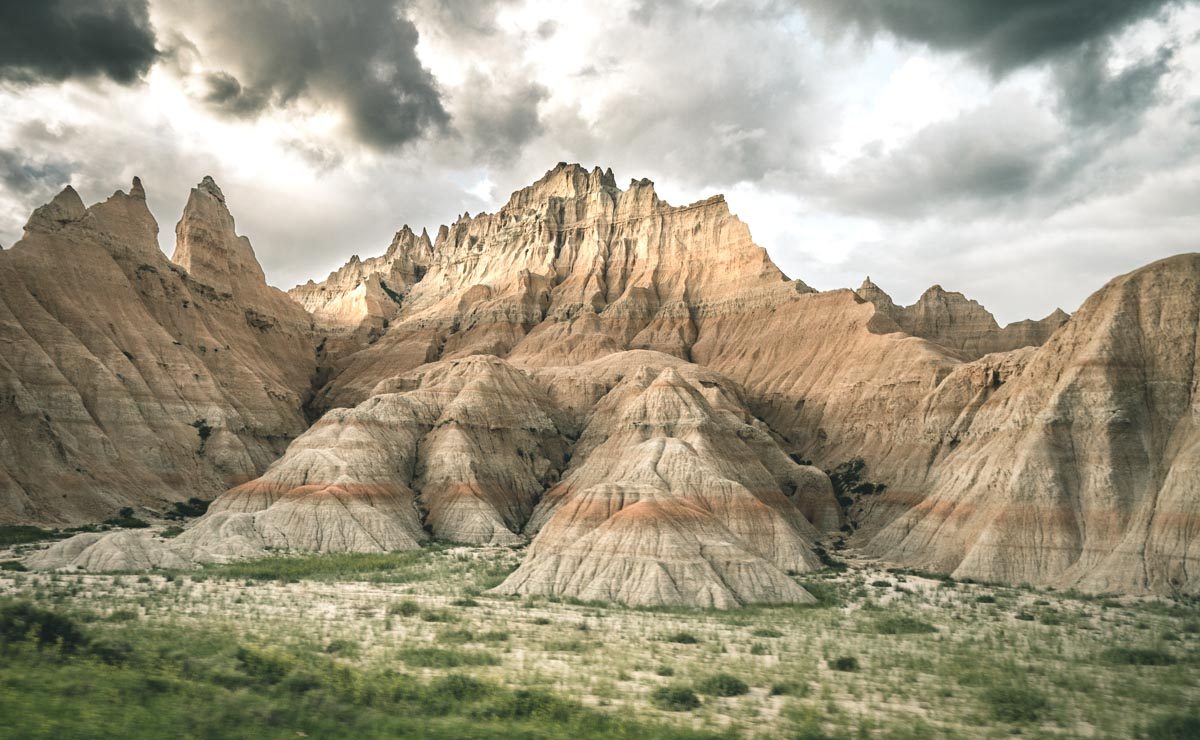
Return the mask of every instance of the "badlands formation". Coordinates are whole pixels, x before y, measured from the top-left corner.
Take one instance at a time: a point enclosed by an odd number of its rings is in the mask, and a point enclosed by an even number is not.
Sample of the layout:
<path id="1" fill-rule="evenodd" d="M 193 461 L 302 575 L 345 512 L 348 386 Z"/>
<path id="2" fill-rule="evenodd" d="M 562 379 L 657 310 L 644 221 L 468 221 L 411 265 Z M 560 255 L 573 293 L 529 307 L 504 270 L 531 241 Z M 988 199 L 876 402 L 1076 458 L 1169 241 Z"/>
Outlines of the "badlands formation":
<path id="1" fill-rule="evenodd" d="M 87 210 L 69 188 L 31 217 L 23 240 L 0 254 L 0 522 L 61 525 L 97 521 L 128 505 L 148 510 L 188 497 L 216 498 L 206 514 L 173 540 L 138 531 L 84 533 L 29 556 L 30 567 L 110 570 L 184 565 L 293 551 L 384 551 L 416 548 L 432 539 L 527 548 L 521 565 L 496 591 L 661 605 L 715 606 L 812 600 L 792 576 L 820 568 L 823 549 L 840 539 L 886 561 L 980 579 L 1135 593 L 1200 592 L 1200 439 L 1196 365 L 1200 350 L 1200 255 L 1180 255 L 1112 280 L 1077 311 L 1001 327 L 981 305 L 936 286 L 905 308 L 868 280 L 857 290 L 818 292 L 783 275 L 719 196 L 678 208 L 661 201 L 647 179 L 619 188 L 611 172 L 560 164 L 493 214 L 465 215 L 431 237 L 404 227 L 381 257 L 355 258 L 324 280 L 281 293 L 267 285 L 248 240 L 237 235 L 223 195 L 209 177 L 191 192 L 170 262 L 160 252 L 140 183 Z"/>

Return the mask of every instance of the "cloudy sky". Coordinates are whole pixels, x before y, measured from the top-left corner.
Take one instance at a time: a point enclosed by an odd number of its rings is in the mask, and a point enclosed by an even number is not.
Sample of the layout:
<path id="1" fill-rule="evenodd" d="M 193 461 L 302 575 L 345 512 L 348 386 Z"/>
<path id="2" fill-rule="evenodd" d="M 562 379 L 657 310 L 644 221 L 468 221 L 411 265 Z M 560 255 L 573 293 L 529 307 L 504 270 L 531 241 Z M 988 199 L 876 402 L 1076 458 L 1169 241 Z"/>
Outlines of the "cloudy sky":
<path id="1" fill-rule="evenodd" d="M 188 189 L 207 173 L 217 178 L 272 282 L 283 287 L 324 275 L 354 254 L 380 254 L 403 222 L 433 229 L 464 211 L 492 210 L 560 160 L 613 168 L 620 182 L 649 176 L 666 199 L 681 205 L 721 191 L 785 272 L 821 289 L 855 286 L 868 274 L 899 301 L 911 302 L 933 282 L 981 300 L 1004 322 L 1076 306 L 1110 277 L 1165 255 L 1200 249 L 1200 4 L 1181 0 L 678 0 L 575 3 L 552 0 L 354 0 L 46 0 L 0 3 L 0 245 L 12 245 L 30 211 L 70 181 L 90 203 L 142 176 L 168 253 Z"/>

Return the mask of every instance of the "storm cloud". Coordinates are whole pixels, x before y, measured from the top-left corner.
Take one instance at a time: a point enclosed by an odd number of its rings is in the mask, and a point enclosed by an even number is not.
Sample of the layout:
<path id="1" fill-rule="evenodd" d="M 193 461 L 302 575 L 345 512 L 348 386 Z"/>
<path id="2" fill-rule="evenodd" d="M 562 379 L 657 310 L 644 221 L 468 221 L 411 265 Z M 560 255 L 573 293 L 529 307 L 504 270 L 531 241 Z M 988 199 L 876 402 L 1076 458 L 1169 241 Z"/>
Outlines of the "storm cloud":
<path id="1" fill-rule="evenodd" d="M 23 83 L 65 80 L 71 78 L 106 77 L 123 84 L 135 82 L 149 69 L 158 56 L 155 34 L 151 26 L 146 0 L 96 0 L 92 2 L 75 2 L 71 0 L 37 0 L 33 2 L 0 2 L 0 78 Z"/>
<path id="2" fill-rule="evenodd" d="M 800 0 L 800 6 L 811 12 L 815 18 L 837 28 L 849 28 L 867 36 L 885 32 L 904 40 L 925 44 L 938 51 L 962 51 L 998 76 L 1024 66 L 1053 59 L 1095 40 L 1110 36 L 1132 23 L 1152 16 L 1168 6 L 1177 4 L 1176 0 Z"/>
<path id="3" fill-rule="evenodd" d="M 435 80 L 416 55 L 418 31 L 395 0 L 367 0 L 351 3 L 327 2 L 323 0 L 245 0 L 208 3 L 166 0 L 158 5 L 164 17 L 190 45 L 183 53 L 192 54 L 203 67 L 201 99 L 218 113 L 249 118 L 268 109 L 300 105 L 338 110 L 345 118 L 350 133 L 360 141 L 381 150 L 406 144 L 430 129 L 444 128 L 449 121 Z"/>

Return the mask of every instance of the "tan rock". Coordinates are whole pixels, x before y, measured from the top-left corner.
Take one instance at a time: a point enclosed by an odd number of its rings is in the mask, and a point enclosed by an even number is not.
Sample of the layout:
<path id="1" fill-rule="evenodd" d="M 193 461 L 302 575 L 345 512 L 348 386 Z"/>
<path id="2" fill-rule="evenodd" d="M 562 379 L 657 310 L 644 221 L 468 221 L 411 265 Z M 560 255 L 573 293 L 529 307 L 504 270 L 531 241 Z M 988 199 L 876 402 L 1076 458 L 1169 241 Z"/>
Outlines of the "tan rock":
<path id="1" fill-rule="evenodd" d="M 157 225 L 146 206 L 142 186 L 136 179 L 129 195 L 119 191 L 106 201 L 86 209 L 70 187 L 31 216 L 23 239 L 0 255 L 0 521 L 67 525 L 107 518 L 126 505 L 154 505 L 195 496 L 210 498 L 235 483 L 257 476 L 305 426 L 302 408 L 315 364 L 305 316 L 277 290 L 273 301 L 265 284 L 241 281 L 243 303 L 217 291 L 166 260 L 157 246 Z M 232 233 L 232 221 L 222 206 L 185 214 L 181 239 L 210 222 L 210 233 Z"/>

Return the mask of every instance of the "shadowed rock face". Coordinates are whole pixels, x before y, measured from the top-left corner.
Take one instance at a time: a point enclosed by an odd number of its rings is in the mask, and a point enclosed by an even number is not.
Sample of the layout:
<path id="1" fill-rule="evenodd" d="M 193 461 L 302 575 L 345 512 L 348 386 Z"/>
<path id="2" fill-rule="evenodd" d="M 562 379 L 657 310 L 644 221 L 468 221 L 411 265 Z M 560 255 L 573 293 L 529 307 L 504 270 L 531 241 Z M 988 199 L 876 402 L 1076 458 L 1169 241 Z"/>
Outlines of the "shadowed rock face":
<path id="1" fill-rule="evenodd" d="M 258 476 L 306 426 L 301 409 L 314 367 L 308 316 L 262 280 L 248 243 L 236 236 L 225 205 L 201 187 L 194 192 L 178 231 L 180 245 L 220 244 L 244 247 L 237 286 L 218 285 L 211 268 L 199 279 L 165 258 L 157 247 L 157 225 L 147 208 L 142 185 L 135 178 L 133 187 L 87 209 L 70 187 L 33 214 L 19 243 L 0 253 L 0 520 L 71 524 L 104 519 L 127 505 L 155 505 L 192 496 L 208 498 L 233 484 Z"/>
<path id="2" fill-rule="evenodd" d="M 936 287 L 904 309 L 875 285 L 819 293 L 780 274 L 719 197 L 676 208 L 660 201 L 647 180 L 620 190 L 610 172 L 560 164 L 493 214 L 465 215 L 432 240 L 403 228 L 383 257 L 353 260 L 326 280 L 293 289 L 294 304 L 265 284 L 214 183 L 200 183 L 177 230 L 176 259 L 195 274 L 164 262 L 154 245 L 155 225 L 134 191 L 87 210 L 70 191 L 33 214 L 25 241 L 0 256 L 4 341 L 19 342 L 20 352 L 0 355 L 1 413 L 21 424 L 0 449 L 0 488 L 22 520 L 65 505 L 45 502 L 83 480 L 92 496 L 127 502 L 133 486 L 166 485 L 169 470 L 187 477 L 170 491 L 201 490 L 217 477 L 235 485 L 174 541 L 126 532 L 65 540 L 29 560 L 38 567 L 143 567 L 259 556 L 274 550 L 381 551 L 420 547 L 430 536 L 469 543 L 530 544 L 526 560 L 497 590 L 632 603 L 727 607 L 756 602 L 804 602 L 811 598 L 788 574 L 815 568 L 813 542 L 846 526 L 857 543 L 888 560 L 979 578 L 1141 592 L 1197 592 L 1196 368 L 1200 257 L 1185 254 L 1112 281 L 1076 313 L 1000 328 L 981 305 Z M 93 334 L 153 344 L 153 368 L 137 344 L 128 360 L 152 390 L 139 396 L 84 371 L 122 363 Z M 856 457 L 885 493 L 862 494 L 846 515 L 823 472 Z M 264 470 L 303 425 L 299 410 L 314 364 L 309 319 L 321 345 L 318 404 L 330 409 Z M 49 263 L 82 254 L 106 295 L 79 275 L 52 282 Z M 46 412 L 63 447 L 55 467 L 32 459 L 56 437 L 36 437 Z M 161 289 L 141 290 L 141 264 L 155 267 Z M 84 459 L 110 462 L 85 467 L 87 478 L 70 478 L 65 466 Z M 190 324 L 174 316 L 180 299 L 189 301 Z M 191 425 L 203 407 L 208 435 Z M 177 454 L 175 434 L 194 445 Z M 82 343 L 96 360 L 76 356 Z"/>
<path id="3" fill-rule="evenodd" d="M 1200 438 L 1196 427 L 1200 313 L 1200 254 L 1170 258 L 1115 279 L 1090 298 L 1073 318 L 1043 346 L 1013 355 L 1008 367 L 997 366 L 1003 355 L 958 367 L 926 402 L 933 432 L 961 408 L 954 422 L 942 431 L 937 461 L 928 478 L 930 495 L 871 540 L 870 550 L 889 558 L 979 579 L 1081 587 L 1098 590 L 1195 593 L 1200 587 Z"/>

